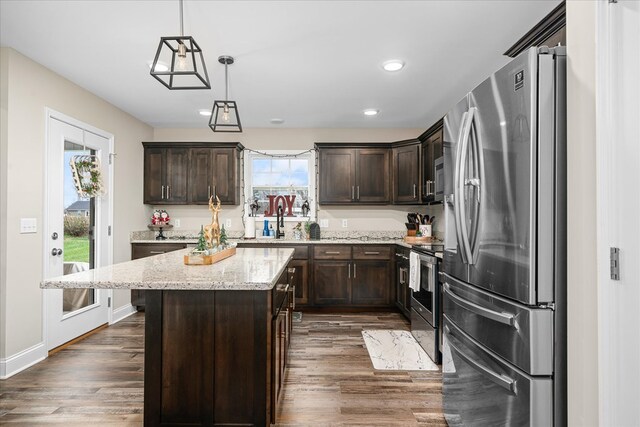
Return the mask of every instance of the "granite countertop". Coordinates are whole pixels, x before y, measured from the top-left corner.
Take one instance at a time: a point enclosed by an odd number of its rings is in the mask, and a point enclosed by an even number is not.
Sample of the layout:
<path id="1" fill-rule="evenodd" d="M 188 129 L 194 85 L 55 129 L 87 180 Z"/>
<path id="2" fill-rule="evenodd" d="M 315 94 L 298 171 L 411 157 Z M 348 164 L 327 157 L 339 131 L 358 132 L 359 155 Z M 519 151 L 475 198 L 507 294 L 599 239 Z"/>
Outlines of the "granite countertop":
<path id="1" fill-rule="evenodd" d="M 80 288 L 111 289 L 138 289 L 185 290 L 271 290 L 293 256 L 294 250 L 290 248 L 238 248 L 236 255 L 212 265 L 204 265 L 188 266 L 183 264 L 183 257 L 192 249 L 185 249 L 117 264 L 83 272 L 47 279 L 39 287 L 49 289 Z"/>
<path id="2" fill-rule="evenodd" d="M 288 245 L 297 244 L 301 245 L 312 244 L 369 244 L 373 245 L 378 244 L 397 244 L 411 249 L 411 245 L 406 243 L 403 239 L 396 239 L 390 238 L 386 239 L 374 238 L 369 239 L 365 238 L 331 238 L 316 240 L 307 240 L 264 238 L 256 238 L 254 239 L 229 239 L 230 242 L 234 242 L 240 244 L 259 244 Z M 170 243 L 177 243 L 196 244 L 198 239 L 182 238 L 167 238 L 166 240 L 144 239 L 132 239 L 129 243 L 143 243 L 147 244 Z"/>

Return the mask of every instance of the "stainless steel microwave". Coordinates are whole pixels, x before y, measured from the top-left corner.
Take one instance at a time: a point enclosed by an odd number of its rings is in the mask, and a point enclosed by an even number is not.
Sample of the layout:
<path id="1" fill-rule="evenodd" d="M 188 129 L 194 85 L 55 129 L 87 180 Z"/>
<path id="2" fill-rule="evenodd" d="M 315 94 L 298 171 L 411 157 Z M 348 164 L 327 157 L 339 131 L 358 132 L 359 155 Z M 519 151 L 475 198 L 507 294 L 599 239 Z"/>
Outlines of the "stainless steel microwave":
<path id="1" fill-rule="evenodd" d="M 434 201 L 444 201 L 444 157 L 438 157 L 434 162 L 434 179 L 435 177 L 434 186 Z"/>

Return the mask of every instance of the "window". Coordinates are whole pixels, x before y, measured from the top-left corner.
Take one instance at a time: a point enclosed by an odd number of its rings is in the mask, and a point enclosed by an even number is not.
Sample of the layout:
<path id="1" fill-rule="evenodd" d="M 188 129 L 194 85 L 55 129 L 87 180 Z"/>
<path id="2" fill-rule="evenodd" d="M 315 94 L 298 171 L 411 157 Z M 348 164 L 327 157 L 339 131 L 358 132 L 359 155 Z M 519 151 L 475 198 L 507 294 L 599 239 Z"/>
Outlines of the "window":
<path id="1" fill-rule="evenodd" d="M 257 216 L 263 216 L 270 208 L 269 195 L 294 197 L 292 208 L 292 217 L 285 216 L 285 220 L 296 221 L 302 220 L 302 205 L 308 199 L 310 210 L 307 217 L 315 219 L 315 157 L 313 152 L 299 154 L 299 152 L 271 151 L 260 153 L 245 151 L 245 195 L 250 205 L 256 198 L 259 205 Z"/>

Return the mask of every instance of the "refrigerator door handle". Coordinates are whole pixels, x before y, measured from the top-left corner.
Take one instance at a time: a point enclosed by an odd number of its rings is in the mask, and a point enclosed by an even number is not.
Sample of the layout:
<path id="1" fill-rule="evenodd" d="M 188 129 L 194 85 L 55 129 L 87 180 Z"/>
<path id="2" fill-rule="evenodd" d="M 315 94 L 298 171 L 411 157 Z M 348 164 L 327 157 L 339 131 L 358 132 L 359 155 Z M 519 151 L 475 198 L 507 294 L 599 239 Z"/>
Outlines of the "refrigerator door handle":
<path id="1" fill-rule="evenodd" d="M 473 150 L 474 156 L 473 160 L 476 176 L 469 180 L 477 191 L 476 200 L 476 206 L 474 218 L 473 236 L 471 240 L 469 241 L 472 260 L 469 264 L 474 264 L 477 258 L 478 249 L 479 243 L 477 239 L 481 222 L 480 223 L 481 205 L 481 195 L 483 191 L 484 163 L 480 134 L 478 131 L 476 123 L 476 114 L 471 114 L 471 125 L 470 130 L 473 134 L 473 140 L 474 148 Z M 472 113 L 473 113 L 477 110 L 474 106 Z"/>
<path id="2" fill-rule="evenodd" d="M 514 315 L 510 313 L 498 312 L 481 306 L 465 299 L 459 296 L 452 291 L 449 283 L 445 282 L 443 287 L 444 293 L 452 299 L 454 303 L 465 308 L 465 309 L 478 315 L 495 321 L 507 325 L 517 328 Z"/>
<path id="3" fill-rule="evenodd" d="M 461 125 L 456 144 L 457 149 L 456 156 L 456 162 L 454 166 L 454 183 L 453 194 L 454 224 L 455 224 L 457 244 L 460 249 L 461 253 L 460 253 L 463 263 L 468 264 L 464 243 L 462 236 L 460 207 L 461 205 L 460 200 L 462 197 L 459 191 L 460 184 L 459 183 L 461 174 L 462 162 L 461 163 L 462 153 L 461 140 L 462 140 L 468 113 L 469 112 L 464 112 L 461 121 Z"/>
<path id="4" fill-rule="evenodd" d="M 453 342 L 453 336 L 448 326 L 445 326 L 445 332 L 449 335 L 448 340 L 449 347 L 461 358 L 477 371 L 497 385 L 517 395 L 515 381 L 514 379 L 498 373 L 479 363 L 475 360 L 467 355 L 456 346 Z"/>
<path id="5" fill-rule="evenodd" d="M 474 115 L 476 108 L 472 107 L 468 110 L 466 117 L 466 122 L 463 121 L 461 136 L 461 140 L 459 144 L 459 151 L 458 164 L 456 170 L 456 189 L 457 195 L 456 206 L 458 214 L 457 219 L 459 223 L 459 230 L 461 237 L 465 263 L 469 264 L 473 264 L 473 260 L 471 250 L 469 238 L 469 233 L 464 215 L 466 209 L 464 197 L 465 177 L 465 167 L 467 159 L 468 147 Z"/>

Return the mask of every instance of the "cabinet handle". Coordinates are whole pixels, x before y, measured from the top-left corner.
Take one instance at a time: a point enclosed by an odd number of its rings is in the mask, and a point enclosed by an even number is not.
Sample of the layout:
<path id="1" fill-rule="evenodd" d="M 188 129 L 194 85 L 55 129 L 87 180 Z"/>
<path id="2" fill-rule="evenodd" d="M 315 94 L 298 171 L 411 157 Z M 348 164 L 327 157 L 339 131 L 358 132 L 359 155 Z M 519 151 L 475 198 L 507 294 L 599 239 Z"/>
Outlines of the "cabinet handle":
<path id="1" fill-rule="evenodd" d="M 348 277 L 350 280 L 351 276 L 351 265 L 352 264 L 348 263 Z"/>
<path id="2" fill-rule="evenodd" d="M 296 296 L 295 298 L 296 292 L 296 288 L 294 284 L 292 287 L 292 310 L 295 310 L 295 302 Z"/>
<path id="3" fill-rule="evenodd" d="M 356 263 L 353 263 L 353 278 L 355 279 L 357 276 Z"/>
<path id="4" fill-rule="evenodd" d="M 417 197 L 417 185 L 415 184 L 413 184 L 413 198 L 416 199 Z"/>
<path id="5" fill-rule="evenodd" d="M 171 186 L 167 185 L 167 199 L 170 199 L 171 195 L 170 197 L 170 187 Z"/>
<path id="6" fill-rule="evenodd" d="M 211 187 L 209 184 L 208 189 L 208 198 L 211 198 Z"/>
<path id="7" fill-rule="evenodd" d="M 166 251 L 149 251 L 150 254 L 162 254 L 166 253 Z"/>
<path id="8" fill-rule="evenodd" d="M 355 188 L 356 187 L 352 186 L 352 190 L 351 194 L 352 192 L 351 196 L 353 197 L 351 197 L 353 201 L 355 198 Z"/>
<path id="9" fill-rule="evenodd" d="M 357 191 L 357 199 L 359 202 L 360 198 L 360 191 L 359 186 L 356 187 Z"/>
<path id="10" fill-rule="evenodd" d="M 338 251 L 325 251 L 325 254 L 328 255 L 338 255 L 342 252 Z"/>
<path id="11" fill-rule="evenodd" d="M 163 184 L 161 187 L 161 200 L 164 200 L 165 196 L 165 187 Z"/>
<path id="12" fill-rule="evenodd" d="M 378 255 L 381 253 L 377 251 L 365 251 L 364 254 L 367 255 Z M 395 255 L 400 255 L 398 254 L 397 254 Z"/>
<path id="13" fill-rule="evenodd" d="M 214 184 L 213 191 L 214 200 L 217 199 L 217 188 Z"/>

